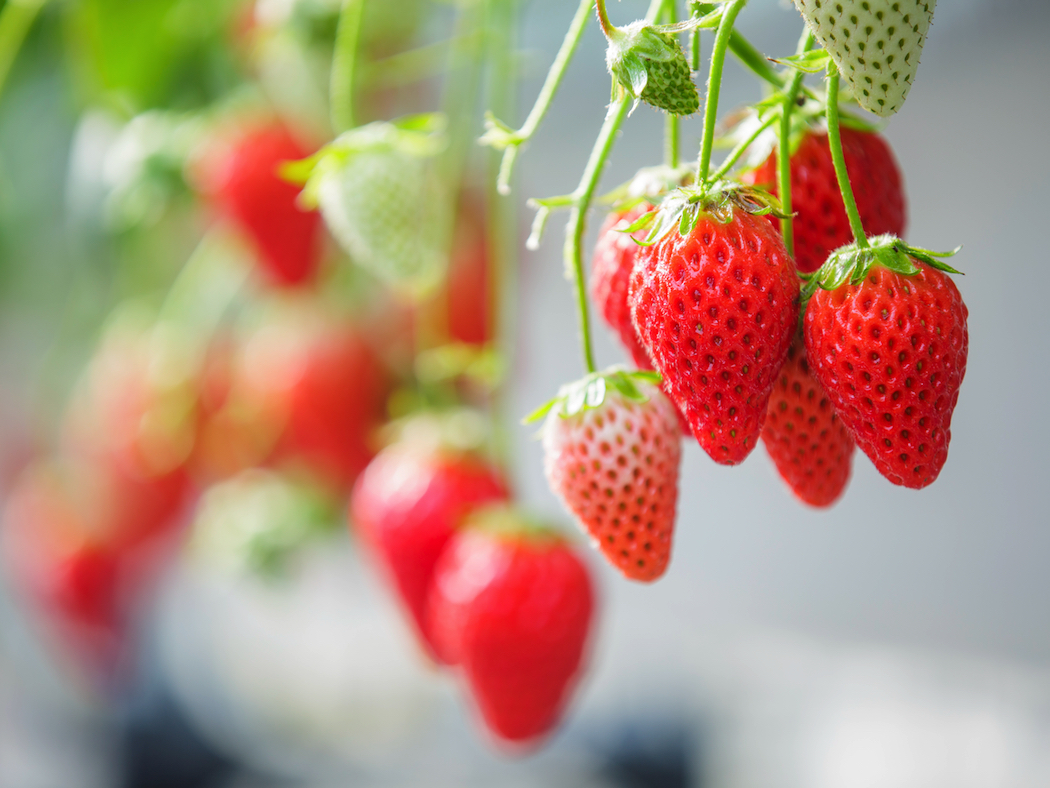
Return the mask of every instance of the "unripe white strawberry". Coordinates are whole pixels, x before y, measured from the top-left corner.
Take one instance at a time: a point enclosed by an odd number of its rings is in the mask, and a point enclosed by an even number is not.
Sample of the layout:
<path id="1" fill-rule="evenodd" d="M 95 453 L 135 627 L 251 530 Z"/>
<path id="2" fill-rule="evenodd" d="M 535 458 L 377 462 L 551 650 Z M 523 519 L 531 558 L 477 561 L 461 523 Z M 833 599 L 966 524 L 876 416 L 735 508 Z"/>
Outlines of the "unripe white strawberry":
<path id="1" fill-rule="evenodd" d="M 936 0 L 793 0 L 816 37 L 832 57 L 859 104 L 880 117 L 887 117 L 897 112 L 905 101 L 913 83 L 922 50 L 933 15 Z"/>

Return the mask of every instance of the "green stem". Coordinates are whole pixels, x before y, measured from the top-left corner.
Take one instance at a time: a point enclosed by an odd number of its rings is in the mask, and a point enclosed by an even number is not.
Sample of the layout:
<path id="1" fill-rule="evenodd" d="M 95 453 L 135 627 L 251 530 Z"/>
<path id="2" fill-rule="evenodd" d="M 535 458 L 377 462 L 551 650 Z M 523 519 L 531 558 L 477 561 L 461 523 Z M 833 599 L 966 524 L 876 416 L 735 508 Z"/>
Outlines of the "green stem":
<path id="1" fill-rule="evenodd" d="M 47 0 L 9 0 L 0 12 L 0 91 L 2 91 L 14 61 L 28 32 L 40 11 Z"/>
<path id="2" fill-rule="evenodd" d="M 827 70 L 827 118 L 829 146 L 836 176 L 851 229 L 858 248 L 867 248 L 868 244 L 863 226 L 858 211 L 845 163 L 840 134 L 839 111 L 838 103 L 840 78 L 838 70 L 833 61 L 829 60 Z"/>
<path id="3" fill-rule="evenodd" d="M 690 36 L 690 69 L 695 72 L 699 70 L 701 57 L 700 34 L 699 29 L 692 29 Z M 695 20 L 702 15 L 702 3 L 691 2 L 691 18 Z"/>
<path id="4" fill-rule="evenodd" d="M 678 167 L 679 161 L 679 142 L 680 132 L 678 116 L 672 113 L 665 113 L 665 122 L 664 159 L 666 165 L 673 169 Z M 677 22 L 676 5 L 675 0 L 664 0 L 660 15 L 661 21 L 666 24 L 673 24 Z"/>
<path id="5" fill-rule="evenodd" d="M 778 132 L 778 142 L 776 152 L 778 194 L 783 212 L 787 217 L 780 220 L 783 240 L 788 253 L 794 257 L 793 219 L 792 214 L 792 200 L 790 170 L 790 143 L 791 115 L 794 109 L 804 76 L 802 71 L 796 70 L 784 93 Z M 814 37 L 807 25 L 797 47 L 796 54 L 801 54 L 813 47 Z"/>
<path id="6" fill-rule="evenodd" d="M 610 106 L 577 188 L 573 193 L 574 203 L 567 225 L 564 252 L 566 275 L 573 277 L 576 293 L 578 314 L 585 366 L 588 373 L 594 373 L 596 369 L 592 344 L 586 290 L 586 281 L 583 262 L 583 240 L 586 228 L 586 216 L 592 201 L 606 161 L 616 139 L 617 133 L 627 115 L 632 102 L 630 96 L 625 93 Z M 646 16 L 649 21 L 655 20 L 664 0 L 652 0 Z M 599 7 L 603 6 L 603 0 L 597 0 Z"/>
<path id="7" fill-rule="evenodd" d="M 343 0 L 336 35 L 330 80 L 330 114 L 333 131 L 338 134 L 355 126 L 353 98 L 358 45 L 360 41 L 360 32 L 365 0 Z"/>
<path id="8" fill-rule="evenodd" d="M 617 100 L 611 107 L 591 153 L 579 185 L 574 193 L 575 204 L 570 214 L 566 232 L 564 255 L 567 272 L 574 279 L 580 328 L 586 371 L 591 374 L 596 371 L 590 331 L 582 248 L 586 222 L 586 214 L 591 202 L 605 162 L 615 141 L 616 135 L 630 108 L 632 97 L 625 95 Z"/>
<path id="9" fill-rule="evenodd" d="M 521 145 L 528 141 L 536 132 L 551 104 L 580 41 L 589 19 L 594 0 L 581 0 L 580 4 L 535 103 L 521 128 L 514 135 L 514 141 L 505 149 L 498 176 L 497 184 L 500 194 L 509 194 L 511 179 Z"/>
<path id="10" fill-rule="evenodd" d="M 599 23 L 602 30 L 606 38 L 610 39 L 614 36 L 616 28 L 610 21 L 605 6 L 605 0 L 596 0 L 596 6 Z"/>
<path id="11" fill-rule="evenodd" d="M 735 20 L 745 4 L 747 0 L 732 0 L 725 8 L 718 29 L 712 53 L 705 106 L 704 127 L 698 166 L 698 183 L 706 182 L 709 171 L 711 154 L 715 133 L 715 126 L 717 119 L 718 103 L 726 50 L 732 33 Z"/>
<path id="12" fill-rule="evenodd" d="M 778 118 L 774 115 L 762 123 L 744 140 L 737 144 L 729 154 L 717 170 L 710 176 L 710 180 L 714 181 L 723 177 L 757 138 L 763 132 L 771 126 Z"/>
<path id="13" fill-rule="evenodd" d="M 767 58 L 740 33 L 733 29 L 729 42 L 729 50 L 747 67 L 762 79 L 774 87 L 782 88 L 787 80 L 772 67 Z M 705 15 L 717 9 L 718 5 L 710 3 L 696 3 L 693 7 L 693 14 L 697 17 Z M 692 69 L 697 70 L 699 66 L 699 59 L 697 55 Z"/>

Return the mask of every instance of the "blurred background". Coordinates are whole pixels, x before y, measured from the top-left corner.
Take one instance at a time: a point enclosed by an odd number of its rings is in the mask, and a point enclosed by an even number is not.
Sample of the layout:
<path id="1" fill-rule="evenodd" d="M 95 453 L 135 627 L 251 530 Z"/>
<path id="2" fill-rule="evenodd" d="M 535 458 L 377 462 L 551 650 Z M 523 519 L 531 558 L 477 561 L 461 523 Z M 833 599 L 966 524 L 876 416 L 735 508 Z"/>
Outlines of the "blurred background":
<path id="1" fill-rule="evenodd" d="M 685 448 L 675 552 L 668 575 L 652 587 L 629 583 L 591 554 L 603 605 L 588 672 L 562 726 L 539 751 L 521 758 L 492 746 L 450 677 L 430 666 L 345 521 L 348 486 L 367 460 L 337 447 L 374 444 L 362 436 L 431 394 L 410 361 L 435 314 L 444 315 L 445 337 L 481 364 L 493 322 L 513 329 L 504 347 L 509 383 L 496 395 L 480 379 L 456 382 L 457 398 L 508 416 L 497 437 L 522 502 L 567 527 L 570 521 L 543 481 L 541 444 L 517 420 L 581 373 L 572 290 L 563 276 L 559 215 L 536 253 L 523 249 L 531 212 L 524 200 L 573 190 L 609 102 L 603 37 L 592 23 L 543 126 L 520 157 L 517 193 L 494 209 L 508 238 L 487 237 L 483 215 L 493 161 L 481 147 L 462 145 L 449 281 L 424 307 L 410 307 L 370 272 L 350 265 L 318 223 L 304 249 L 273 249 L 242 230 L 275 221 L 236 201 L 236 155 L 301 159 L 328 139 L 327 80 L 339 0 L 9 0 L 0 11 L 0 72 L 12 60 L 0 103 L 0 474 L 5 499 L 0 597 L 0 787 L 433 785 L 969 788 L 1050 785 L 1050 503 L 1043 488 L 1050 429 L 1043 295 L 1050 287 L 1040 220 L 1047 153 L 1050 8 L 1035 0 L 956 0 L 938 5 L 911 98 L 884 130 L 906 179 L 910 243 L 936 249 L 961 245 L 959 286 L 969 308 L 970 361 L 953 423 L 952 455 L 936 484 L 920 493 L 891 486 L 858 454 L 847 495 L 829 511 L 812 510 L 793 499 L 762 449 L 737 469 L 716 466 L 691 440 Z M 469 3 L 375 0 L 367 2 L 357 102 L 363 121 L 447 107 L 471 81 L 475 36 L 456 27 Z M 486 106 L 515 127 L 530 108 L 577 4 L 563 0 L 493 3 L 518 16 L 517 90 L 471 99 L 460 137 L 477 137 Z M 643 104 L 626 123 L 602 182 L 608 189 L 661 158 L 662 117 Z M 790 2 L 751 0 L 737 27 L 770 56 L 793 52 L 802 23 Z M 486 254 L 515 249 L 520 273 L 497 319 L 467 315 L 486 293 Z M 760 98 L 758 81 L 730 59 L 721 98 L 724 109 Z M 598 365 L 623 361 L 623 352 L 599 323 Z M 645 14 L 644 2 L 623 0 L 609 10 L 620 25 Z M 334 419 L 316 426 L 329 386 L 345 385 Z M 698 149 L 700 120 L 683 123 L 683 156 Z"/>

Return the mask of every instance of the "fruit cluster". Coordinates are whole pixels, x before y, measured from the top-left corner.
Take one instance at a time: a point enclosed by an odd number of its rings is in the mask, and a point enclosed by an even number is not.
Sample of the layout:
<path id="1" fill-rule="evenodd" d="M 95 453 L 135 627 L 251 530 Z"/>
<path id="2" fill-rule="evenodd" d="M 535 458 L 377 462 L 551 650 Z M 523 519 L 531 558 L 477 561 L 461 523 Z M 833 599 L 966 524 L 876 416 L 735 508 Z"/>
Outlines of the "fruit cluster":
<path id="1" fill-rule="evenodd" d="M 581 314 L 588 374 L 544 407 L 545 472 L 551 487 L 609 561 L 628 578 L 652 582 L 667 568 L 675 516 L 681 427 L 719 464 L 738 465 L 763 441 L 780 474 L 801 500 L 819 508 L 836 502 L 847 484 L 856 445 L 893 484 L 920 490 L 937 479 L 947 459 L 951 419 L 967 364 L 967 310 L 940 254 L 904 244 L 906 216 L 902 179 L 889 146 L 875 130 L 840 109 L 839 67 L 859 94 L 859 104 L 881 115 L 893 114 L 906 97 L 932 9 L 911 9 L 918 23 L 884 61 L 865 59 L 865 45 L 883 51 L 885 43 L 873 30 L 889 35 L 912 18 L 898 4 L 862 3 L 867 28 L 840 3 L 825 17 L 818 4 L 799 3 L 808 24 L 797 53 L 780 73 L 753 66 L 776 90 L 738 118 L 735 149 L 715 173 L 710 161 L 722 60 L 736 33 L 732 25 L 744 2 L 696 6 L 691 28 L 718 27 L 698 170 L 678 167 L 676 118 L 694 90 L 667 77 L 669 62 L 685 64 L 677 41 L 658 57 L 656 42 L 684 27 L 641 22 L 615 29 L 598 0 L 598 16 L 607 39 L 615 99 L 595 151 L 603 155 L 629 101 L 639 99 L 668 112 L 668 158 L 662 170 L 645 170 L 617 193 L 618 203 L 598 234 L 589 287 L 594 304 L 641 372 L 594 369 L 586 311 Z M 579 217 L 597 181 L 592 175 L 570 198 L 537 201 L 543 221 L 552 206 L 573 206 L 567 257 L 583 302 Z M 826 92 L 803 86 L 804 73 L 822 69 L 828 73 Z M 907 82 L 898 90 L 872 81 L 900 56 L 891 78 Z M 754 163 L 733 173 L 733 166 L 749 149 Z"/>

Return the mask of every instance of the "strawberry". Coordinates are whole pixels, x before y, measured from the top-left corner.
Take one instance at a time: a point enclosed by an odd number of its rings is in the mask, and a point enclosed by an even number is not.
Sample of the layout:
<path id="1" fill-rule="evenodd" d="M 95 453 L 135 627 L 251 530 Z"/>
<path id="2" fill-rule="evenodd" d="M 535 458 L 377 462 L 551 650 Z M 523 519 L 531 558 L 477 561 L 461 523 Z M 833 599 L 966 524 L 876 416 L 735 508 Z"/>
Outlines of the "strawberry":
<path id="1" fill-rule="evenodd" d="M 302 202 L 319 208 L 330 231 L 354 262 L 406 295 L 420 297 L 428 294 L 442 279 L 447 264 L 446 249 L 451 203 L 430 159 L 444 148 L 443 116 L 421 114 L 390 123 L 374 122 L 345 132 L 313 156 L 283 171 L 286 176 L 305 183 Z"/>
<path id="2" fill-rule="evenodd" d="M 792 345 L 773 390 L 762 434 L 763 441 L 782 478 L 802 501 L 817 507 L 829 506 L 841 496 L 849 479 L 854 443 L 843 423 L 836 414 L 829 399 L 809 369 L 803 344 L 799 338 Z"/>
<path id="3" fill-rule="evenodd" d="M 462 518 L 477 505 L 507 498 L 507 489 L 499 471 L 476 455 L 417 445 L 410 441 L 392 445 L 383 451 L 369 464 L 354 488 L 351 506 L 351 522 L 372 550 L 408 612 L 422 644 L 431 657 L 441 660 L 424 617 L 426 598 L 436 562 Z"/>
<path id="4" fill-rule="evenodd" d="M 699 94 L 693 81 L 689 64 L 673 27 L 652 25 L 649 21 L 640 20 L 622 28 L 612 27 L 604 16 L 604 8 L 599 6 L 599 18 L 609 42 L 606 57 L 608 70 L 620 87 L 632 96 L 676 116 L 690 115 L 699 109 Z"/>
<path id="5" fill-rule="evenodd" d="M 842 201 L 833 167 L 827 135 L 807 131 L 790 157 L 792 209 L 794 213 L 795 263 L 800 272 L 811 273 L 820 267 L 831 251 L 852 241 L 853 237 Z M 846 166 L 862 222 L 869 236 L 890 233 L 902 236 L 906 225 L 906 209 L 901 176 L 892 152 L 881 135 L 843 127 L 840 132 Z M 776 194 L 776 157 L 772 154 L 760 167 L 742 173 L 744 183 L 764 185 Z"/>
<path id="6" fill-rule="evenodd" d="M 925 250 L 908 247 L 891 235 L 869 239 L 870 248 L 845 247 L 833 254 L 807 287 L 814 290 L 804 320 L 805 346 L 811 369 L 859 446 L 870 457 L 880 473 L 895 484 L 920 489 L 935 481 L 946 460 L 951 435 L 950 422 L 965 372 L 968 347 L 967 309 L 955 284 L 943 271 L 956 272 Z"/>
<path id="7" fill-rule="evenodd" d="M 491 338 L 490 315 L 490 263 L 483 204 L 476 196 L 461 201 L 454 233 L 447 282 L 447 313 L 450 338 L 461 343 L 483 345 Z"/>
<path id="8" fill-rule="evenodd" d="M 584 660 L 595 604 L 595 591 L 586 565 L 558 533 L 530 523 L 509 506 L 480 510 L 467 521 L 438 562 L 428 602 L 428 615 L 435 636 L 460 667 L 486 727 L 503 741 L 518 743 L 532 742 L 553 728 L 570 698 Z"/>
<path id="9" fill-rule="evenodd" d="M 628 304 L 628 282 L 640 249 L 638 241 L 644 240 L 646 233 L 640 230 L 633 235 L 621 232 L 648 211 L 654 209 L 650 203 L 642 202 L 627 210 L 610 213 L 600 230 L 593 258 L 590 285 L 592 299 L 605 321 L 617 334 L 639 369 L 652 369 L 652 362 L 646 350 L 641 344 L 631 319 Z"/>
<path id="10" fill-rule="evenodd" d="M 302 463 L 334 489 L 347 490 L 374 455 L 373 434 L 383 421 L 390 382 L 388 373 L 356 326 L 323 317 L 290 321 L 280 319 L 264 327 L 250 340 L 242 373 L 240 399 L 242 407 L 258 413 L 261 421 L 270 423 L 278 434 L 277 455 Z"/>
<path id="11" fill-rule="evenodd" d="M 760 193 L 720 183 L 682 190 L 664 201 L 651 234 L 652 244 L 641 253 L 629 282 L 629 305 L 640 338 L 665 381 L 665 390 L 685 415 L 698 442 L 713 459 L 725 465 L 742 462 L 757 444 L 775 375 L 783 363 L 796 328 L 799 286 L 794 267 L 776 230 L 760 215 L 751 214 L 766 198 Z"/>
<path id="12" fill-rule="evenodd" d="M 887 117 L 898 111 L 906 99 L 911 88 L 937 0 L 793 0 L 819 42 L 831 55 L 861 106 L 881 117 Z"/>
<path id="13" fill-rule="evenodd" d="M 316 213 L 300 209 L 297 203 L 299 188 L 283 180 L 277 171 L 284 162 L 301 159 L 309 153 L 282 124 L 269 124 L 248 130 L 235 140 L 221 158 L 214 154 L 213 171 L 203 174 L 204 188 L 213 194 L 218 207 L 243 230 L 256 247 L 262 269 L 269 279 L 278 286 L 294 286 L 312 280 L 320 260 L 322 249 L 320 218 Z"/>
<path id="14" fill-rule="evenodd" d="M 564 388 L 553 402 L 546 404 L 547 416 L 543 431 L 544 469 L 549 484 L 607 560 L 629 579 L 650 583 L 663 575 L 669 563 L 676 512 L 678 475 L 681 449 L 681 434 L 675 409 L 654 383 L 655 374 L 632 373 L 614 369 Z"/>

